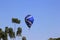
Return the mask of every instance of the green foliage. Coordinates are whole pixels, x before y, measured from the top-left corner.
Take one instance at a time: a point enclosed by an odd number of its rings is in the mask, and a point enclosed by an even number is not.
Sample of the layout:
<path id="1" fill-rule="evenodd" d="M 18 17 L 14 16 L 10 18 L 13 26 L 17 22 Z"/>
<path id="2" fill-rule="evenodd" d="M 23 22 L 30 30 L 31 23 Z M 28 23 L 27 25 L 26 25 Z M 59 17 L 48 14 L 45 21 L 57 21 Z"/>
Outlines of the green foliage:
<path id="1" fill-rule="evenodd" d="M 15 32 L 13 32 L 13 38 L 15 38 Z"/>
<path id="2" fill-rule="evenodd" d="M 0 27 L 0 40 L 1 40 L 1 38 L 4 40 L 8 40 L 8 36 L 11 38 L 15 38 L 16 36 L 15 35 L 15 31 L 14 33 L 13 28 L 10 27 L 9 29 L 8 26 L 4 28 L 6 29 L 3 31 L 2 30 Z M 21 36 L 22 32 L 22 28 L 20 27 L 18 27 L 17 30 L 16 34 L 19 38 Z M 12 18 L 12 23 L 20 24 L 20 20 L 19 20 L 16 18 Z M 23 35 L 22 40 L 26 40 L 26 37 L 24 36 Z M 8 34 L 10 35 L 7 35 Z"/>
<path id="3" fill-rule="evenodd" d="M 4 40 L 8 40 L 7 37 L 7 33 L 3 32 L 2 33 L 2 39 Z"/>
<path id="4" fill-rule="evenodd" d="M 21 26 L 20 28 L 19 26 L 16 34 L 18 35 L 16 36 L 21 36 L 22 30 Z"/>
<path id="5" fill-rule="evenodd" d="M 50 38 L 47 40 L 60 40 L 60 38 Z"/>
<path id="6" fill-rule="evenodd" d="M 26 37 L 24 36 L 23 35 L 22 40 L 26 40 Z"/>
<path id="7" fill-rule="evenodd" d="M 2 29 L 0 27 L 0 40 L 2 37 Z"/>
<path id="8" fill-rule="evenodd" d="M 15 23 L 20 24 L 20 20 L 19 20 L 16 18 L 12 18 L 12 23 Z"/>
<path id="9" fill-rule="evenodd" d="M 8 35 L 7 35 L 8 33 L 10 38 L 15 38 L 15 31 L 14 33 L 13 28 L 11 28 L 5 27 L 5 31 L 2 31 L 1 27 L 0 30 L 0 40 L 2 38 L 4 40 L 8 40 Z M 17 33 L 17 36 L 21 36 L 22 30 L 21 26 L 20 28 L 19 26 L 17 29 L 16 35 Z M 24 36 L 23 35 L 22 40 L 26 40 L 26 37 Z"/>
<path id="10" fill-rule="evenodd" d="M 58 40 L 60 40 L 60 38 L 55 39 Z"/>
<path id="11" fill-rule="evenodd" d="M 9 28 L 7 27 L 5 27 L 5 33 L 9 33 Z"/>
<path id="12" fill-rule="evenodd" d="M 2 38 L 4 40 L 8 40 L 7 37 L 7 33 L 6 33 L 3 31 L 2 30 L 0 27 L 0 40 Z"/>
<path id="13" fill-rule="evenodd" d="M 14 33 L 12 28 L 9 28 L 9 34 L 10 38 L 14 38 Z"/>

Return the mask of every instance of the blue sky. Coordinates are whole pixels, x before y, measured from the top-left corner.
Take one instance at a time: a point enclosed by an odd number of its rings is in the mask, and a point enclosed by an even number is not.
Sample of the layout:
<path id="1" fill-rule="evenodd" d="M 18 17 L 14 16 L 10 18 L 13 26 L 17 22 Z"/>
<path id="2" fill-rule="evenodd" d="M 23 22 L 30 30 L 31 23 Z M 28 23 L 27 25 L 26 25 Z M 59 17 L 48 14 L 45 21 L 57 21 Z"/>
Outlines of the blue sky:
<path id="1" fill-rule="evenodd" d="M 16 24 L 16 28 L 20 26 L 20 28 L 21 26 L 23 30 L 22 35 L 27 37 L 27 40 L 48 40 L 48 38 L 53 37 L 51 38 L 60 37 L 60 31 L 59 33 L 60 29 L 60 0 L 0 0 L 0 29 L 1 27 L 4 31 L 5 26 L 8 26 L 14 28 L 14 25 L 11 21 L 12 16 L 13 17 L 18 18 L 21 20 L 21 24 L 17 25 Z M 30 14 L 34 17 L 34 22 L 30 30 L 28 30 L 28 28 L 26 24 L 25 23 L 24 19 L 26 15 L 27 15 Z M 18 40 L 19 40 L 19 38 L 15 38 Z M 9 40 L 10 40 L 10 39 L 9 38 Z"/>

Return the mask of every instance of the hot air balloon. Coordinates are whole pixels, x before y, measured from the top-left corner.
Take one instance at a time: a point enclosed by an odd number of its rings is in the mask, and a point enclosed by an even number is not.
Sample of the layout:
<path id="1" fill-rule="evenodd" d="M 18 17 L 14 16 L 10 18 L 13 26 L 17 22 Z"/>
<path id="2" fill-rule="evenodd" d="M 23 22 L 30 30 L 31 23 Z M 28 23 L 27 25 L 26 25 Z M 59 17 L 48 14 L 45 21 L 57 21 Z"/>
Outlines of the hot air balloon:
<path id="1" fill-rule="evenodd" d="M 25 23 L 27 24 L 28 28 L 31 28 L 32 24 L 33 24 L 34 20 L 33 16 L 29 15 L 28 14 L 25 18 Z"/>

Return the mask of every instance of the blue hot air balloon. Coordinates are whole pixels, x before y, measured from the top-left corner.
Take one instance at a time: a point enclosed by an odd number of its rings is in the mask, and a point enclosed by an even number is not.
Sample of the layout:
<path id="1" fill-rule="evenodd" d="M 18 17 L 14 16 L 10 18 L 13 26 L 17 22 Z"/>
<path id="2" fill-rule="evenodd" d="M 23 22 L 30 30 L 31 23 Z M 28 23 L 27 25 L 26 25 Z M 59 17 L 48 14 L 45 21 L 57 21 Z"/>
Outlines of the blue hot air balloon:
<path id="1" fill-rule="evenodd" d="M 34 20 L 33 16 L 29 15 L 28 14 L 25 18 L 25 22 L 30 29 L 32 25 L 34 21 Z"/>

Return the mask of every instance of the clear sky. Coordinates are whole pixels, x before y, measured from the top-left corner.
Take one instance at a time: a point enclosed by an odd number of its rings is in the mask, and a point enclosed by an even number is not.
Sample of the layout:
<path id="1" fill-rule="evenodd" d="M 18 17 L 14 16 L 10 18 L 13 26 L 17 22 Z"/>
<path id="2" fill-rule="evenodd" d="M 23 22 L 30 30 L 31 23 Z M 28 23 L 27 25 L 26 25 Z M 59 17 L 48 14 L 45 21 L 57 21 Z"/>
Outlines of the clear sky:
<path id="1" fill-rule="evenodd" d="M 14 29 L 14 25 L 11 21 L 12 17 L 19 18 L 21 20 L 21 24 L 17 25 L 16 24 L 16 28 L 20 26 L 20 28 L 21 26 L 23 30 L 22 35 L 27 37 L 27 40 L 48 40 L 48 38 L 53 37 L 51 38 L 60 37 L 60 0 L 0 0 L 0 29 L 1 27 L 4 31 L 5 26 L 13 27 Z M 30 14 L 33 16 L 35 21 L 34 21 L 33 25 L 32 25 L 30 30 L 28 30 L 28 28 L 26 24 L 25 23 L 24 19 L 26 15 L 27 15 Z M 19 40 L 19 38 L 16 38 L 16 40 Z"/>

